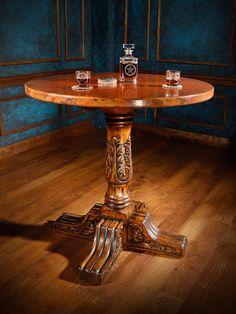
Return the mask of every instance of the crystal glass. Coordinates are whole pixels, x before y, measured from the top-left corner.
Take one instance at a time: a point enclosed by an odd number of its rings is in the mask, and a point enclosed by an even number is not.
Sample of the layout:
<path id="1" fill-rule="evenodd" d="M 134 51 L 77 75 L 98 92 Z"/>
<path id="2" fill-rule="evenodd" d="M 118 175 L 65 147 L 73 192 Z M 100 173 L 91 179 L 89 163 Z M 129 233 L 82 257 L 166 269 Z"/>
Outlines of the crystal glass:
<path id="1" fill-rule="evenodd" d="M 75 71 L 75 76 L 79 87 L 82 88 L 88 88 L 90 83 L 91 73 L 91 71 L 80 70 L 76 70 L 78 71 Z"/>
<path id="2" fill-rule="evenodd" d="M 120 81 L 123 82 L 127 82 L 136 83 L 138 75 L 138 58 L 134 57 L 132 53 L 135 47 L 135 45 L 133 44 L 123 44 L 123 46 L 125 54 L 123 57 L 120 57 Z"/>
<path id="3" fill-rule="evenodd" d="M 181 71 L 175 70 L 166 70 L 166 84 L 169 86 L 178 86 L 180 82 L 180 77 Z"/>

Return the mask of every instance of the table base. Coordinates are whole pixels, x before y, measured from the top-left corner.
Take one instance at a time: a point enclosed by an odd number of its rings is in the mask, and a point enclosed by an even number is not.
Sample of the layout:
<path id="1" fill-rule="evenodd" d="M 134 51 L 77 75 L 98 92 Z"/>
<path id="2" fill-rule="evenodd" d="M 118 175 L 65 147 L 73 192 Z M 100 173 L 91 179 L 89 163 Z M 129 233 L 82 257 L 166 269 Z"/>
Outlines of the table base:
<path id="1" fill-rule="evenodd" d="M 131 205 L 126 209 L 117 211 L 110 208 L 103 204 L 96 203 L 86 215 L 77 215 L 65 213 L 55 221 L 48 221 L 53 229 L 80 238 L 88 239 L 94 242 L 90 253 L 82 262 L 78 268 L 81 281 L 85 281 L 92 284 L 101 284 L 103 280 L 118 256 L 121 250 L 136 251 L 143 251 L 146 253 L 175 258 L 179 258 L 183 256 L 187 243 L 187 238 L 182 235 L 176 235 L 163 231 L 156 226 L 145 209 L 145 203 L 136 201 L 133 201 Z"/>

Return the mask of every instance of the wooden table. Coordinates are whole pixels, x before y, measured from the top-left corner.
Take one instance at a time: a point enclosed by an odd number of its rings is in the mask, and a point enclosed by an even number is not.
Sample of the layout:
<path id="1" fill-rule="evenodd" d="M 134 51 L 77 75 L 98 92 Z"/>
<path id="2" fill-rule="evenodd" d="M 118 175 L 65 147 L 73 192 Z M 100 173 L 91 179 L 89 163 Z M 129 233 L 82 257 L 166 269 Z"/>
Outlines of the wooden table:
<path id="1" fill-rule="evenodd" d="M 50 222 L 55 229 L 77 237 L 93 240 L 93 246 L 89 255 L 84 259 L 79 267 L 80 279 L 95 284 L 100 284 L 119 254 L 121 249 L 128 250 L 142 251 L 158 255 L 176 258 L 182 257 L 187 245 L 187 238 L 182 235 L 176 235 L 163 231 L 155 225 L 145 207 L 145 203 L 133 200 L 129 190 L 129 184 L 133 173 L 130 136 L 135 108 L 145 108 L 172 107 L 193 104 L 208 100 L 213 96 L 214 90 L 213 86 L 205 82 L 186 78 L 181 78 L 182 90 L 161 88 L 165 81 L 165 76 L 150 74 L 139 74 L 137 84 L 119 84 L 115 87 L 97 87 L 97 78 L 106 76 L 119 78 L 117 73 L 105 73 L 97 75 L 92 75 L 92 83 L 93 89 L 89 91 L 73 91 L 70 87 L 76 84 L 74 75 L 57 75 L 35 79 L 26 83 L 25 88 L 26 94 L 32 97 L 43 101 L 61 104 L 80 106 L 86 108 L 100 108 L 105 114 L 107 125 L 107 143 L 106 152 L 105 175 L 108 185 L 103 204 L 97 202 L 86 215 L 76 215 L 65 213 L 56 220 Z"/>

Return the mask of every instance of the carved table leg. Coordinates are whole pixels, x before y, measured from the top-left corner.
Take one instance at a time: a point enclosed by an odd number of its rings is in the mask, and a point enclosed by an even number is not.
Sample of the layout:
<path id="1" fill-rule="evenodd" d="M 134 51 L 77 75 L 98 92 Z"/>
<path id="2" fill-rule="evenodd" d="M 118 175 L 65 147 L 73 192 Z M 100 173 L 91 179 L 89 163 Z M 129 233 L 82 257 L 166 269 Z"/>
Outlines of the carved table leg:
<path id="1" fill-rule="evenodd" d="M 114 220 L 109 218 L 102 218 L 97 225 L 92 249 L 89 255 L 84 259 L 79 268 L 80 275 L 80 279 L 89 282 L 100 285 L 105 276 L 109 271 L 112 265 L 116 259 L 121 249 L 122 239 L 121 232 L 123 228 L 123 222 L 118 220 Z"/>
<path id="2" fill-rule="evenodd" d="M 100 211 L 103 205 L 103 204 L 96 203 L 92 208 L 86 215 L 77 215 L 66 213 L 65 213 L 59 217 L 56 221 L 48 221 L 48 224 L 54 229 L 60 232 L 65 233 L 71 235 L 75 237 L 89 239 L 89 240 L 93 240 L 97 224 L 101 218 L 100 215 Z"/>
<path id="3" fill-rule="evenodd" d="M 187 243 L 186 237 L 182 235 L 175 235 L 160 230 L 153 222 L 149 214 L 146 212 L 144 203 L 132 201 L 128 186 L 132 176 L 131 138 L 130 136 L 133 118 L 133 110 L 126 109 L 121 115 L 119 110 L 107 109 L 105 113 L 107 125 L 107 138 L 105 175 L 108 185 L 104 204 L 95 204 L 91 210 L 85 215 L 81 216 L 69 214 L 64 214 L 55 221 L 49 221 L 49 223 L 54 229 L 79 238 L 85 238 L 93 241 L 93 246 L 91 252 L 83 261 L 79 267 L 80 279 L 95 284 L 100 284 L 116 259 L 122 247 L 127 250 L 136 250 L 163 256 L 178 258 L 183 256 Z"/>
<path id="4" fill-rule="evenodd" d="M 150 216 L 145 210 L 145 203 L 136 202 L 135 208 L 132 214 L 128 219 L 127 227 L 126 232 L 126 238 L 124 246 L 125 250 L 137 250 L 158 255 L 169 257 L 178 258 L 182 257 L 185 251 L 187 244 L 187 238 L 182 235 L 175 235 L 161 230 L 155 225 Z"/>
<path id="5" fill-rule="evenodd" d="M 106 165 L 105 170 L 105 176 L 108 183 L 108 188 L 105 197 L 105 205 L 110 208 L 118 210 L 128 207 L 132 202 L 129 190 L 128 184 L 132 176 L 132 171 L 131 140 L 130 136 L 133 119 L 133 113 L 120 114 L 116 114 L 106 113 L 107 131 Z"/>

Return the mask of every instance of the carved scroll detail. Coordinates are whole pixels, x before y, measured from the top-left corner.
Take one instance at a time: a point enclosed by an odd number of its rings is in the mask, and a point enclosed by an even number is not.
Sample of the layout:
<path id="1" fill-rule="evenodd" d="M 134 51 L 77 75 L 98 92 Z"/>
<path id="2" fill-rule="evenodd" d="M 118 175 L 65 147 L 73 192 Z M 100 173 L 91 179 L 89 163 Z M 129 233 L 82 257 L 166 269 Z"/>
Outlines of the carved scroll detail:
<path id="1" fill-rule="evenodd" d="M 148 213 L 144 211 L 142 207 L 140 207 L 141 211 L 137 207 L 134 211 L 132 216 L 128 219 L 127 232 L 127 236 L 126 249 L 142 250 L 143 251 L 160 255 L 173 257 L 178 258 L 182 256 L 185 250 L 187 243 L 186 237 L 181 235 L 174 235 L 170 233 L 160 230 L 154 223 Z"/>
<path id="2" fill-rule="evenodd" d="M 103 205 L 98 203 L 93 206 L 93 207 L 89 212 L 88 214 L 84 215 L 77 215 L 66 213 L 62 214 L 56 221 L 49 221 L 48 223 L 53 226 L 52 227 L 58 231 L 72 235 L 79 238 L 93 239 L 95 233 L 96 227 L 101 218 L 100 213 L 102 206 Z"/>
<path id="3" fill-rule="evenodd" d="M 121 144 L 120 138 L 113 137 L 107 142 L 106 155 L 106 160 L 105 175 L 107 180 L 116 183 L 122 183 L 120 184 L 127 183 L 131 179 L 132 173 L 131 150 L 131 141 L 130 136 L 125 143 Z"/>
<path id="4" fill-rule="evenodd" d="M 100 219 L 100 217 L 88 217 L 88 219 L 82 223 L 72 224 L 70 220 L 61 222 L 60 220 L 55 222 L 54 225 L 54 227 L 56 230 L 71 234 L 77 237 L 81 237 L 90 238 L 90 236 L 93 237 L 95 232 L 96 226 Z"/>
<path id="5" fill-rule="evenodd" d="M 156 240 L 151 239 L 150 236 L 146 236 L 143 228 L 136 224 L 132 224 L 132 223 L 129 225 L 132 230 L 133 241 L 136 243 L 139 243 L 143 245 L 144 248 L 145 246 L 150 249 L 154 249 L 156 251 L 169 255 L 176 255 L 177 251 L 175 248 L 159 244 Z"/>
<path id="6" fill-rule="evenodd" d="M 106 148 L 106 157 L 105 172 L 105 176 L 107 180 L 110 180 L 112 175 L 112 168 L 114 156 L 114 151 L 115 151 L 114 147 L 113 138 L 109 141 L 107 141 Z"/>

